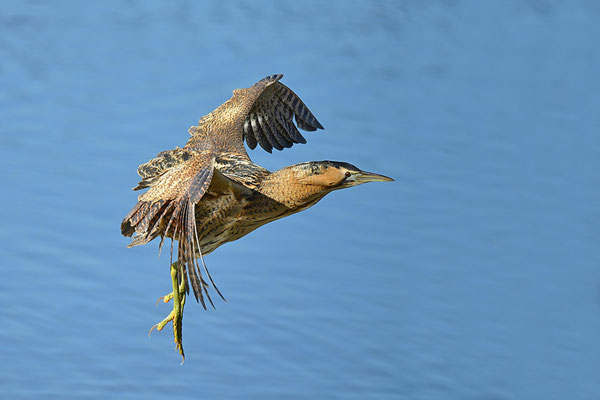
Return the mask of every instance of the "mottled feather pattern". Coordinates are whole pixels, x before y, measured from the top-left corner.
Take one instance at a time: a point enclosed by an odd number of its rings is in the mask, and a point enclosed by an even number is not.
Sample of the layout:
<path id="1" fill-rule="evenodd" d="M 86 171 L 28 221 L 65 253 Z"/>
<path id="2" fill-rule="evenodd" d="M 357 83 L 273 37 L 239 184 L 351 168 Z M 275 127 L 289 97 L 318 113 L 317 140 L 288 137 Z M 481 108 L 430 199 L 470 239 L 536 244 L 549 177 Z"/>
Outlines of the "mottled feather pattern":
<path id="1" fill-rule="evenodd" d="M 231 180 L 240 184 L 244 187 L 251 189 L 255 189 L 270 172 L 264 168 L 253 163 L 246 158 L 234 153 L 223 153 L 216 158 L 215 163 L 215 167 L 218 171 Z"/>
<path id="2" fill-rule="evenodd" d="M 251 162 L 244 146 L 244 139 L 251 150 L 258 145 L 269 152 L 291 147 L 295 143 L 307 143 L 296 127 L 308 131 L 314 131 L 323 127 L 296 94 L 278 81 L 284 76 L 279 74 L 267 76 L 249 88 L 234 90 L 233 97 L 199 120 L 198 125 L 188 129 L 191 137 L 184 147 L 159 153 L 157 157 L 140 166 L 137 171 L 142 178 L 135 190 L 149 188 L 138 198 L 138 202 L 123 221 L 121 227 L 124 236 L 133 236 L 130 246 L 141 245 L 161 236 L 160 249 L 166 236 L 177 241 L 177 258 L 180 269 L 179 279 L 189 280 L 196 298 L 205 306 L 203 292 L 212 304 L 197 261 L 204 250 L 210 252 L 225 242 L 237 239 L 261 225 L 250 221 L 245 225 L 237 226 L 235 215 L 248 212 L 265 223 L 286 214 L 285 207 L 254 191 L 271 174 L 267 170 Z M 268 204 L 268 212 L 263 216 L 256 210 L 244 210 L 249 198 L 259 198 L 261 204 Z M 215 224 L 213 216 L 221 216 L 225 211 L 233 213 L 224 225 Z M 212 279 L 204 265 L 205 272 L 212 283 Z"/>
<path id="3" fill-rule="evenodd" d="M 159 165 L 168 164 L 171 156 L 179 162 L 164 171 L 160 168 L 151 167 L 160 174 L 148 191 L 139 196 L 139 203 L 125 219 L 122 224 L 122 233 L 127 236 L 131 236 L 133 229 L 137 234 L 130 245 L 144 244 L 158 236 L 162 236 L 161 247 L 165 236 L 170 237 L 178 241 L 177 259 L 180 266 L 182 280 L 188 273 L 195 297 L 205 306 L 202 294 L 203 289 L 207 296 L 206 289 L 203 285 L 202 275 L 199 271 L 195 256 L 200 250 L 195 218 L 195 205 L 207 191 L 213 175 L 215 154 L 209 150 L 187 149 L 183 152 L 180 148 L 167 156 L 159 154 L 159 158 L 164 158 L 164 163 L 156 163 L 151 165 Z M 144 173 L 152 169 L 145 168 Z"/>
<path id="4" fill-rule="evenodd" d="M 295 143 L 306 143 L 305 139 L 300 133 L 294 123 L 294 119 L 300 128 L 307 131 L 314 131 L 323 127 L 298 96 L 286 86 L 278 82 L 284 76 L 280 74 L 265 77 L 250 88 L 234 90 L 234 96 L 209 114 L 201 118 L 197 127 L 190 128 L 191 138 L 185 146 L 195 147 L 204 140 L 206 136 L 210 136 L 216 148 L 228 151 L 236 151 L 240 154 L 247 155 L 243 145 L 244 139 L 251 150 L 259 146 L 271 153 L 273 148 L 280 150 L 291 147 Z"/>
<path id="5" fill-rule="evenodd" d="M 202 150 L 198 148 L 177 148 L 175 149 L 161 152 L 157 154 L 157 157 L 139 166 L 137 172 L 143 178 L 133 190 L 138 190 L 152 186 L 160 176 L 173 167 L 188 160 Z"/>

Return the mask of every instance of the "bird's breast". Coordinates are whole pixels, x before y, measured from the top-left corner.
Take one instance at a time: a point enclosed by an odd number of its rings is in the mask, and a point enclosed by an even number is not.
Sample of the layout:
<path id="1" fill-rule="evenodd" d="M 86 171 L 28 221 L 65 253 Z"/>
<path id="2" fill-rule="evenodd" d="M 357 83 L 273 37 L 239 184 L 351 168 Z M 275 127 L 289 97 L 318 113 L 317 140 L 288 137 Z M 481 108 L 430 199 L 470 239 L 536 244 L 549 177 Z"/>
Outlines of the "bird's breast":
<path id="1" fill-rule="evenodd" d="M 213 196 L 209 194 L 196 205 L 196 223 L 198 231 L 202 254 L 207 255 L 223 244 L 240 238 L 267 223 L 291 214 L 290 210 L 284 206 L 255 191 L 248 195 L 236 196 L 232 193 Z"/>

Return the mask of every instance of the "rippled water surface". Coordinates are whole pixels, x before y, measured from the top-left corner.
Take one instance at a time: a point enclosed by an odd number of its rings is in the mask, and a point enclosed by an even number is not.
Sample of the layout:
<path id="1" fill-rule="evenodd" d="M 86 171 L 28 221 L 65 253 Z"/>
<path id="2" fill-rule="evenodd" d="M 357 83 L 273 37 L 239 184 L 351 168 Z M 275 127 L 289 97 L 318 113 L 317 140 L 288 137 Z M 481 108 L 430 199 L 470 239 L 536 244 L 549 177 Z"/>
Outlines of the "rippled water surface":
<path id="1" fill-rule="evenodd" d="M 538 399 L 600 399 L 600 174 L 600 49 L 600 7 L 595 1 L 530 1 L 252 2 L 5 2 L 0 12 L 0 148 L 1 166 L 0 392 L 3 398 L 121 399 L 175 398 Z M 272 73 L 285 73 L 284 82 L 299 94 L 325 126 L 325 132 L 306 133 L 308 143 L 271 155 L 258 149 L 249 153 L 255 162 L 271 170 L 306 160 L 339 159 L 396 178 L 394 183 L 371 184 L 330 194 L 312 209 L 268 225 L 206 257 L 213 276 L 228 300 L 207 311 L 189 300 L 184 318 L 185 363 L 180 367 L 169 330 L 147 336 L 149 328 L 168 313 L 169 307 L 154 301 L 171 290 L 167 256 L 157 258 L 157 243 L 129 250 L 119 230 L 120 221 L 135 202 L 136 167 L 161 151 L 186 144 L 188 127 L 229 97 L 232 89 L 247 86 Z"/>

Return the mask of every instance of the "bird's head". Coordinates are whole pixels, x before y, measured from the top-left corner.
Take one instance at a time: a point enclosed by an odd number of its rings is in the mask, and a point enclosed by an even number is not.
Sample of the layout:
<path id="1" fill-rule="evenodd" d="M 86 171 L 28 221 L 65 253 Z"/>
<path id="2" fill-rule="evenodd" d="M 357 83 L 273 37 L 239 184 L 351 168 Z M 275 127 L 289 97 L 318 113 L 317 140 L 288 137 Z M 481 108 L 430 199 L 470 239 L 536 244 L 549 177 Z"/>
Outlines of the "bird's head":
<path id="1" fill-rule="evenodd" d="M 351 164 L 345 162 L 327 161 L 313 161 L 294 165 L 291 167 L 296 173 L 298 180 L 303 184 L 319 186 L 324 190 L 329 191 L 355 186 L 368 182 L 385 181 L 393 181 L 393 179 L 386 176 L 364 171 Z"/>

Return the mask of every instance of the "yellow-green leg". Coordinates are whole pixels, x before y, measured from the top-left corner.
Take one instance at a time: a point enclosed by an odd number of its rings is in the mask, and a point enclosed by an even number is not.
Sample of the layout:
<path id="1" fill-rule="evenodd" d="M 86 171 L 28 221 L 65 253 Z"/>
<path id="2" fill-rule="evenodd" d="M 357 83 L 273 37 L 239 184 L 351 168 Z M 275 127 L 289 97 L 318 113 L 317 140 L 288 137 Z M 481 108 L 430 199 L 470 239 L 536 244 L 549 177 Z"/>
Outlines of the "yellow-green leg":
<path id="1" fill-rule="evenodd" d="M 178 264 L 174 262 L 171 266 L 171 272 L 173 292 L 160 298 L 157 303 L 162 300 L 164 303 L 168 303 L 173 298 L 173 309 L 166 318 L 151 328 L 150 333 L 155 328 L 160 332 L 169 322 L 173 322 L 174 339 L 177 349 L 182 356 L 183 360 L 185 359 L 182 343 L 182 327 L 183 311 L 185 303 L 186 294 L 185 289 L 185 282 L 182 278 L 181 283 L 178 283 Z"/>

